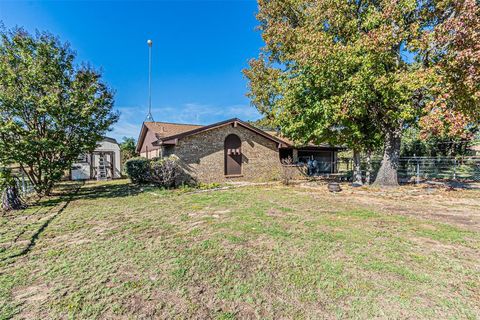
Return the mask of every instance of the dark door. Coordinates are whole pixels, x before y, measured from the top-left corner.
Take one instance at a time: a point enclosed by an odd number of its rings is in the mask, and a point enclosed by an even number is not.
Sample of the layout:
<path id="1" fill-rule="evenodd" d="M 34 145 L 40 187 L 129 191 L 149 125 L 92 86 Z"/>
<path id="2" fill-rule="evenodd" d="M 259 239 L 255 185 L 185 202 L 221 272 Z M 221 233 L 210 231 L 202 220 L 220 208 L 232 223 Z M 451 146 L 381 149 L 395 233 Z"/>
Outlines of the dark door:
<path id="1" fill-rule="evenodd" d="M 242 166 L 241 142 L 241 139 L 236 135 L 232 134 L 227 136 L 225 140 L 224 146 L 225 158 L 225 175 L 240 175 L 242 172 L 241 166 Z"/>

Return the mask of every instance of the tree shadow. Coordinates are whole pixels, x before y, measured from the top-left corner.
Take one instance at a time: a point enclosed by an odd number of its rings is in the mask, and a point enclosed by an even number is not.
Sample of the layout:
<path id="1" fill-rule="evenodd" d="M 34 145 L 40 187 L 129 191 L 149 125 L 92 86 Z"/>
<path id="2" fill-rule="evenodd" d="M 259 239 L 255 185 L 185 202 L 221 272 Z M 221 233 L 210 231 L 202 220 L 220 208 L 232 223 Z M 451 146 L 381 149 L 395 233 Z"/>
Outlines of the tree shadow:
<path id="1" fill-rule="evenodd" d="M 57 204 L 60 202 L 65 201 L 65 202 L 56 213 L 51 216 L 45 221 L 41 224 L 34 234 L 31 237 L 27 246 L 17 253 L 3 258 L 0 261 L 2 262 L 11 259 L 23 256 L 30 252 L 34 247 L 38 239 L 43 232 L 49 225 L 53 221 L 66 209 L 69 204 L 73 199 L 76 193 L 80 190 L 81 186 L 79 186 L 74 190 L 70 190 L 70 194 L 68 194 L 66 201 L 64 196 L 57 199 L 52 199 L 41 202 L 35 205 L 48 206 L 53 206 L 56 202 Z"/>
<path id="2" fill-rule="evenodd" d="M 117 198 L 132 196 L 136 195 L 143 191 L 143 187 L 139 185 L 129 184 L 103 184 L 101 185 L 86 185 L 81 188 L 73 197 L 75 200 L 82 199 Z"/>
<path id="3" fill-rule="evenodd" d="M 37 241 L 46 228 L 65 210 L 72 201 L 85 199 L 114 198 L 124 197 L 136 195 L 143 191 L 142 186 L 130 184 L 108 184 L 96 185 L 92 184 L 82 185 L 77 183 L 57 187 L 55 193 L 56 198 L 47 198 L 41 199 L 29 207 L 52 207 L 48 211 L 52 210 L 61 203 L 64 202 L 58 210 L 42 223 L 31 237 L 28 243 L 21 251 L 1 259 L 0 262 L 23 256 L 30 252 L 35 246 Z"/>

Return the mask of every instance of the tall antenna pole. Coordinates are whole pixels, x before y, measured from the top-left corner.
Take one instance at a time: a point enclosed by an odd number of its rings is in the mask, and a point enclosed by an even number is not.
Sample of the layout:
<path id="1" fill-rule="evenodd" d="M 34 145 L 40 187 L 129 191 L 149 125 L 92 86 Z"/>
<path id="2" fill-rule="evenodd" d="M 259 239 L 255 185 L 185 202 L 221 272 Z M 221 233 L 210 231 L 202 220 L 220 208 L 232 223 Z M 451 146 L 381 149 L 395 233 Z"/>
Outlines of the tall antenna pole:
<path id="1" fill-rule="evenodd" d="M 147 42 L 149 49 L 149 77 L 148 81 L 149 91 L 149 99 L 148 103 L 149 107 L 147 116 L 145 121 L 148 122 L 153 122 L 154 120 L 151 111 L 151 74 L 152 54 L 152 44 L 153 44 L 152 40 L 148 40 Z"/>

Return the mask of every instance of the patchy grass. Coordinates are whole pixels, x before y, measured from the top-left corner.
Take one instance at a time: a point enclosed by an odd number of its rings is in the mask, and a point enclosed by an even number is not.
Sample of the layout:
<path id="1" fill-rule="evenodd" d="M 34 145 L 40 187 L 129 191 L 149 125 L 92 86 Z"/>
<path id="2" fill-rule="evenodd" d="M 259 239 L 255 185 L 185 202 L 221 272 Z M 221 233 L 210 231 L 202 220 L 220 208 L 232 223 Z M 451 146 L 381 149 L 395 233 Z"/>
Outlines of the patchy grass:
<path id="1" fill-rule="evenodd" d="M 454 318 L 475 319 L 480 317 L 480 233 L 475 230 L 414 216 L 415 212 L 404 212 L 405 200 L 389 197 L 389 206 L 376 210 L 372 204 L 349 200 L 359 195 L 332 195 L 325 192 L 276 186 L 248 187 L 194 194 L 136 187 L 121 181 L 101 183 L 89 183 L 74 194 L 75 185 L 69 185 L 64 194 L 44 201 L 26 210 L 0 219 L 0 318 L 196 318 L 233 319 L 256 318 Z M 460 198 L 477 199 L 469 202 L 473 211 L 479 208 L 479 193 L 471 192 Z M 396 212 L 395 205 L 398 201 L 400 210 Z"/>

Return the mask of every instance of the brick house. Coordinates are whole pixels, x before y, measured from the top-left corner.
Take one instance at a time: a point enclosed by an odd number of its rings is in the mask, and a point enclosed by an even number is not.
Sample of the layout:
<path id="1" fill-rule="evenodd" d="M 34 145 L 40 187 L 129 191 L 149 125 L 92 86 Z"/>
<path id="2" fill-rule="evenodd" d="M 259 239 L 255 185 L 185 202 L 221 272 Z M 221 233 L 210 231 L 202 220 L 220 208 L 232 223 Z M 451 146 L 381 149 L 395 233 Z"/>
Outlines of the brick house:
<path id="1" fill-rule="evenodd" d="M 308 161 L 316 163 L 316 174 L 335 173 L 337 169 L 335 164 L 338 148 L 327 145 L 317 145 L 295 146 L 293 142 L 280 136 L 276 132 L 264 131 L 238 119 L 235 118 L 205 126 L 199 125 L 158 122 L 144 122 L 137 142 L 137 152 L 142 156 L 150 159 L 156 157 L 166 157 L 172 155 L 179 157 L 182 166 L 187 173 L 199 182 L 221 182 L 235 178 L 243 180 L 258 181 L 274 180 L 280 178 L 282 167 L 282 159 L 290 157 L 295 165 L 303 172 Z"/>

